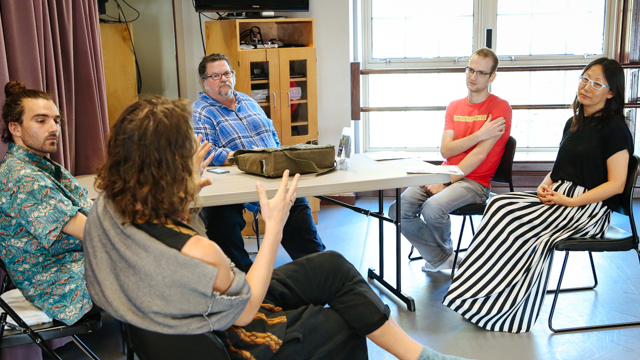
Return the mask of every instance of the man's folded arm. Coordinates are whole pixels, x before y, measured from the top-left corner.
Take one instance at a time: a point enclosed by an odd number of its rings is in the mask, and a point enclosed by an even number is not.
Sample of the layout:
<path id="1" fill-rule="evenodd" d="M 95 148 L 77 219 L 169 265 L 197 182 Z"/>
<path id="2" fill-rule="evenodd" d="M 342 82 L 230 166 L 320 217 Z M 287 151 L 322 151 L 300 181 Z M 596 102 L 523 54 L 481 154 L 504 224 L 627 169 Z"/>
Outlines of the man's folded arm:
<path id="1" fill-rule="evenodd" d="M 500 137 L 495 137 L 482 141 L 457 165 L 460 169 L 465 175 L 465 176 L 457 175 L 451 175 L 451 181 L 454 182 L 464 177 L 470 173 L 476 169 L 486 158 L 489 153 Z"/>

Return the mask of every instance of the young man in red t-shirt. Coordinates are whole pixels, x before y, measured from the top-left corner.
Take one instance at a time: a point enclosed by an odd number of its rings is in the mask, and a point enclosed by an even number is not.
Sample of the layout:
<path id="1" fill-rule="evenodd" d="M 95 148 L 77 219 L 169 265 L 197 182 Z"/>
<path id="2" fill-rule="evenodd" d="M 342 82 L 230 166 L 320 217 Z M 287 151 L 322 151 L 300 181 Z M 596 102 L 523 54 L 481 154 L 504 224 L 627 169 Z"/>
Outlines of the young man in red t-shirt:
<path id="1" fill-rule="evenodd" d="M 444 131 L 441 146 L 441 153 L 445 160 L 444 165 L 456 165 L 464 172 L 464 176 L 452 175 L 449 183 L 407 188 L 401 198 L 402 234 L 413 244 L 426 262 L 422 271 L 437 271 L 452 268 L 454 255 L 450 233 L 450 212 L 465 205 L 485 202 L 490 192 L 490 182 L 499 163 L 511 130 L 512 109 L 506 101 L 489 93 L 488 86 L 495 80 L 498 58 L 492 50 L 484 48 L 473 53 L 466 68 L 466 82 L 468 89 L 468 96 L 450 103 L 446 110 Z M 390 209 L 390 216 L 395 216 L 395 202 Z"/>

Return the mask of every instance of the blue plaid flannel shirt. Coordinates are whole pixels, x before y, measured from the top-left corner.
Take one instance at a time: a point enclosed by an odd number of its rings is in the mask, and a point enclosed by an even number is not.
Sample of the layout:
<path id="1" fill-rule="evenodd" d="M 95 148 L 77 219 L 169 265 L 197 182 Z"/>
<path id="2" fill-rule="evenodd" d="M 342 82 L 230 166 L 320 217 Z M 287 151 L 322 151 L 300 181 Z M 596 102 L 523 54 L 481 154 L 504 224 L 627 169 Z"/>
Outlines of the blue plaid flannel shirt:
<path id="1" fill-rule="evenodd" d="M 214 153 L 214 157 L 210 165 L 222 165 L 227 159 L 229 152 L 242 149 L 276 147 L 280 146 L 280 142 L 272 122 L 255 100 L 245 94 L 234 91 L 236 105 L 234 111 L 202 92 L 199 93 L 199 99 L 194 102 L 192 114 L 196 136 L 201 133 L 204 141 L 210 142 L 212 146 L 205 158 Z M 254 213 L 258 211 L 256 203 L 246 203 L 245 207 Z"/>
<path id="2" fill-rule="evenodd" d="M 272 122 L 258 104 L 250 96 L 234 91 L 236 106 L 236 111 L 232 110 L 202 92 L 199 93 L 199 99 L 194 102 L 193 109 L 194 130 L 196 135 L 201 134 L 204 140 L 209 142 L 213 145 L 205 158 L 215 153 L 214 157 L 210 165 L 222 165 L 226 160 L 229 152 L 242 149 L 276 147 L 280 146 L 280 142 Z"/>

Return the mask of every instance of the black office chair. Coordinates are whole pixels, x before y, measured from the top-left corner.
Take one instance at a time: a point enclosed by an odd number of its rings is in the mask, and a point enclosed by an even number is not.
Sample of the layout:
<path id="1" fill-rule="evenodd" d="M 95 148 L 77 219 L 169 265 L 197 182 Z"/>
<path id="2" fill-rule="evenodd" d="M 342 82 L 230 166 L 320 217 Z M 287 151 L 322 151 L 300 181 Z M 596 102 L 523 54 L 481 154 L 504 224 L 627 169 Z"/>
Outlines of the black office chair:
<path id="1" fill-rule="evenodd" d="M 505 146 L 505 149 L 500 162 L 493 177 L 492 182 L 508 184 L 511 192 L 514 191 L 512 176 L 512 167 L 517 143 L 514 137 L 510 136 Z M 463 206 L 450 212 L 451 215 L 456 215 L 463 216 L 463 218 L 457 247 L 455 251 L 454 262 L 454 266 L 452 270 L 452 278 L 455 271 L 455 265 L 460 251 L 466 251 L 468 248 L 460 249 L 461 242 L 464 232 L 465 225 L 468 217 L 471 228 L 472 234 L 475 235 L 475 231 L 472 218 L 472 215 L 483 215 L 487 203 L 490 198 L 496 194 L 491 193 L 486 203 L 478 204 L 471 204 Z M 421 256 L 411 257 L 415 247 L 412 246 L 408 257 L 410 261 L 422 259 Z"/>
<path id="2" fill-rule="evenodd" d="M 5 301 L 0 298 L 0 307 L 4 312 L 0 317 L 0 348 L 4 348 L 27 344 L 32 342 L 36 344 L 50 357 L 54 359 L 63 360 L 44 341 L 68 336 L 89 358 L 96 360 L 100 360 L 76 335 L 92 332 L 99 329 L 102 325 L 101 315 L 98 313 L 86 316 L 76 323 L 68 326 L 61 322 L 55 320 L 51 323 L 41 324 L 30 326 L 26 324 L 23 320 Z M 6 273 L 2 281 L 1 292 L 3 292 L 11 281 L 4 263 L 0 259 L 0 267 Z M 4 329 L 7 322 L 7 316 L 11 317 L 19 327 L 15 329 Z"/>
<path id="3" fill-rule="evenodd" d="M 624 191 L 620 198 L 620 203 L 614 211 L 628 217 L 631 233 L 612 225 L 603 238 L 587 238 L 575 237 L 562 240 L 555 244 L 554 250 L 564 251 L 565 255 L 557 287 L 553 290 L 548 290 L 547 294 L 554 293 L 554 297 L 550 312 L 548 323 L 550 330 L 554 332 L 564 332 L 581 330 L 589 330 L 628 326 L 639 326 L 640 322 L 631 322 L 577 327 L 557 329 L 553 327 L 552 322 L 556 305 L 560 292 L 578 291 L 595 289 L 598 283 L 593 260 L 592 252 L 615 252 L 636 250 L 640 262 L 640 251 L 638 245 L 639 240 L 633 215 L 633 191 L 637 179 L 640 160 L 638 156 L 634 155 L 630 157 L 627 177 Z M 593 286 L 563 289 L 561 287 L 570 251 L 588 251 L 594 282 Z M 549 265 L 549 275 L 552 264 L 553 255 Z"/>
<path id="4" fill-rule="evenodd" d="M 141 329 L 125 322 L 124 326 L 127 334 L 129 347 L 127 353 L 127 360 L 133 360 L 134 352 L 140 360 L 173 360 L 177 359 L 186 360 L 202 360 L 209 359 L 214 360 L 230 359 L 221 339 L 212 333 L 207 333 L 195 335 L 169 335 Z"/>

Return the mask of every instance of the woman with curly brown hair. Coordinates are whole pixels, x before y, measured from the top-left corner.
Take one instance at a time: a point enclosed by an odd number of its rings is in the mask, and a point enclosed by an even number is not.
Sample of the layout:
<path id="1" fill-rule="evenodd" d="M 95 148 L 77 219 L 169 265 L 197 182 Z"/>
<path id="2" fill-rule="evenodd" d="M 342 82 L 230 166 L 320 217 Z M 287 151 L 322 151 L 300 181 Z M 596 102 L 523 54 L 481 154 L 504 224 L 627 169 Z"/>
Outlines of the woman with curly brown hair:
<path id="1" fill-rule="evenodd" d="M 331 251 L 309 255 L 273 270 L 275 256 L 282 237 L 282 229 L 295 198 L 299 174 L 294 177 L 288 190 L 289 173 L 284 175 L 277 194 L 269 201 L 261 183 L 256 185 L 266 226 L 264 240 L 253 265 L 247 274 L 237 269 L 214 242 L 198 235 L 187 223 L 189 208 L 202 184 L 198 184 L 202 161 L 209 144 L 198 146 L 193 134 L 188 107 L 184 101 L 154 97 L 139 101 L 128 108 L 113 127 L 108 147 L 107 163 L 101 168 L 96 185 L 102 191 L 88 217 L 85 234 L 86 280 L 93 300 L 118 319 L 151 331 L 172 334 L 196 334 L 215 331 L 223 338 L 232 358 L 279 359 L 367 359 L 366 336 L 400 359 L 457 359 L 436 353 L 411 339 L 389 316 L 389 308 L 382 303 L 356 269 L 339 254 Z"/>

